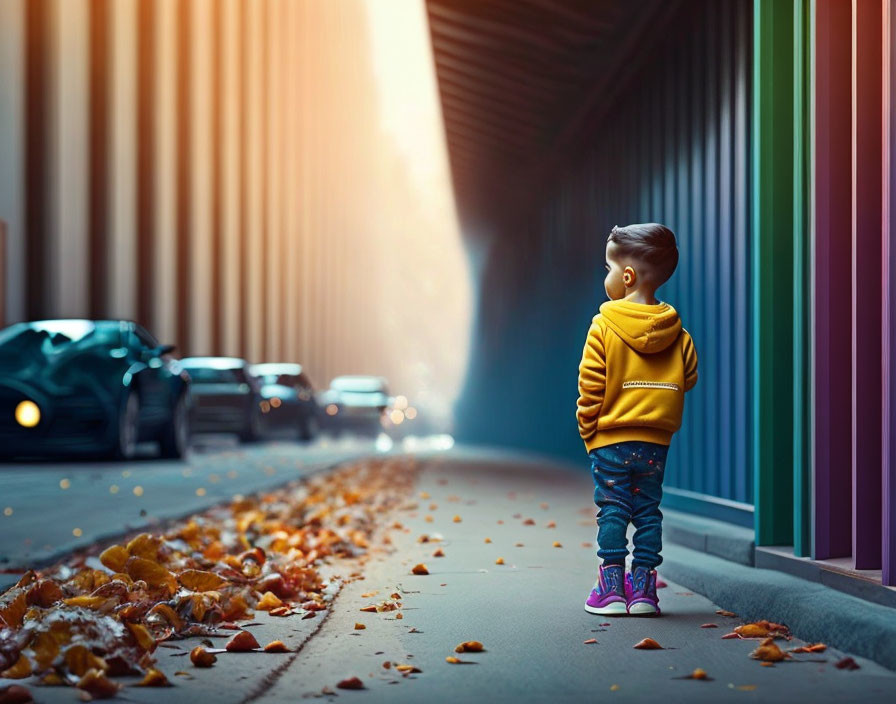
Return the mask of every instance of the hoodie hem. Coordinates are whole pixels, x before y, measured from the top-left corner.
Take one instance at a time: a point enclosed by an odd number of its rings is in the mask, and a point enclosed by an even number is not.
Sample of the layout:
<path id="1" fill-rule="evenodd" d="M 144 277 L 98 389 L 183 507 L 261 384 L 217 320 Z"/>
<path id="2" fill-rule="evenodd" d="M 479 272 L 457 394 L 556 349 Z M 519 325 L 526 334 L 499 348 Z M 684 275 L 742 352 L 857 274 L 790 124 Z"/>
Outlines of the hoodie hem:
<path id="1" fill-rule="evenodd" d="M 667 446 L 671 444 L 671 440 L 674 433 L 660 429 L 648 427 L 628 427 L 601 429 L 593 436 L 584 442 L 588 452 L 598 448 L 626 441 L 644 441 Z"/>

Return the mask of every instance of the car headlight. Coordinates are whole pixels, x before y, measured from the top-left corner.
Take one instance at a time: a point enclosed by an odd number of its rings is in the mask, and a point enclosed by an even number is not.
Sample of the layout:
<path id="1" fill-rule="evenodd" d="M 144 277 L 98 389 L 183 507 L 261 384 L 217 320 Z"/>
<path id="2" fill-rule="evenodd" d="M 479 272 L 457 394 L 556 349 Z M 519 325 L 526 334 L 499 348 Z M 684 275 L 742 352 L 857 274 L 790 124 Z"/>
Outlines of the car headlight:
<path id="1" fill-rule="evenodd" d="M 31 428 L 37 426 L 40 421 L 41 413 L 37 404 L 30 400 L 23 400 L 15 407 L 15 419 L 22 427 Z"/>

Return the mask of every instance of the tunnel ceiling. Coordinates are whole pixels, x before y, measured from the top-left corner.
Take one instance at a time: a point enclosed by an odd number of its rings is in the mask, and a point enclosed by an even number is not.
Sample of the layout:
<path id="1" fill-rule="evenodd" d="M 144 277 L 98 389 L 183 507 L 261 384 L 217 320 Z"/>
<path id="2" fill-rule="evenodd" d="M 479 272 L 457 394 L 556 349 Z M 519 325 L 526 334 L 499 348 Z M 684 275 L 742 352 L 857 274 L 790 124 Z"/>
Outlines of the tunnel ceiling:
<path id="1" fill-rule="evenodd" d="M 680 3 L 663 0 L 431 0 L 426 0 L 434 57 L 456 198 L 461 219 L 467 223 L 492 219 L 519 208 L 519 201 L 528 197 L 533 184 L 558 159 L 572 136 L 588 124 L 630 76 L 637 59 L 649 51 L 651 36 L 662 33 L 666 20 Z"/>

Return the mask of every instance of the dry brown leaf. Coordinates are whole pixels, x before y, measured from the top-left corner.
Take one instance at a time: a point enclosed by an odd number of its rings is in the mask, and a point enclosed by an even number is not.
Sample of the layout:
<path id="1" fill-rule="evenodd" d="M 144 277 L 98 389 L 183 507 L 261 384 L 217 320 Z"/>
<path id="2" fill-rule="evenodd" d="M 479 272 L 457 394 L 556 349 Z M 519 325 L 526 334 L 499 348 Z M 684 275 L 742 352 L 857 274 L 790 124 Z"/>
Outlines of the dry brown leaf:
<path id="1" fill-rule="evenodd" d="M 485 649 L 482 643 L 478 641 L 467 641 L 460 644 L 455 647 L 455 652 L 481 652 Z"/>
<path id="2" fill-rule="evenodd" d="M 178 575 L 178 579 L 183 586 L 193 591 L 202 592 L 218 590 L 229 583 L 217 573 L 206 571 L 193 569 L 189 569 L 182 572 Z"/>
<path id="3" fill-rule="evenodd" d="M 459 515 L 455 515 L 452 520 L 454 521 L 452 522 L 458 523 L 462 521 L 461 517 Z"/>
<path id="4" fill-rule="evenodd" d="M 396 664 L 395 669 L 403 673 L 403 674 L 418 673 L 422 672 L 422 670 L 415 666 L 410 664 Z"/>
<path id="5" fill-rule="evenodd" d="M 815 653 L 824 652 L 827 648 L 826 644 L 822 643 L 816 643 L 814 644 L 807 644 L 807 645 L 791 649 L 790 652 L 797 653 Z"/>
<path id="6" fill-rule="evenodd" d="M 126 549 L 130 556 L 135 556 L 152 561 L 158 561 L 158 554 L 161 543 L 159 538 L 148 533 L 142 533 L 135 537 L 127 544 Z M 113 571 L 122 571 L 116 569 Z"/>
<path id="7" fill-rule="evenodd" d="M 177 582 L 174 576 L 165 568 L 157 563 L 138 556 L 131 556 L 125 564 L 125 572 L 134 580 L 143 580 L 151 589 L 166 588 L 171 595 L 177 591 Z"/>
<path id="8" fill-rule="evenodd" d="M 649 650 L 664 649 L 657 641 L 651 638 L 644 638 L 633 646 L 634 649 L 647 649 Z"/>
<path id="9" fill-rule="evenodd" d="M 597 642 L 598 641 L 594 638 L 591 638 L 584 641 L 583 640 L 583 644 L 596 644 Z"/>
<path id="10" fill-rule="evenodd" d="M 492 542 L 491 538 L 487 537 L 484 540 L 485 543 L 490 543 Z"/>
<path id="11" fill-rule="evenodd" d="M 433 557 L 444 557 L 444 552 L 441 548 L 437 548 L 432 554 Z"/>
<path id="12" fill-rule="evenodd" d="M 368 605 L 359 609 L 360 611 L 365 612 L 377 612 L 377 606 L 375 605 Z"/>
<path id="13" fill-rule="evenodd" d="M 34 700 L 28 689 L 20 685 L 11 685 L 9 686 L 0 688 L 0 704 L 34 704 Z"/>
<path id="14" fill-rule="evenodd" d="M 838 669 L 844 669 L 850 671 L 856 670 L 860 669 L 860 665 L 851 657 L 848 656 L 843 658 L 835 663 L 835 667 Z"/>
<path id="15" fill-rule="evenodd" d="M 750 653 L 750 657 L 767 662 L 778 662 L 786 659 L 790 656 L 780 649 L 774 642 L 774 638 L 770 637 L 764 640 L 755 650 Z"/>
<path id="16" fill-rule="evenodd" d="M 283 607 L 284 603 L 275 595 L 270 591 L 264 593 L 256 606 L 257 610 L 270 611 L 273 609 Z"/>
<path id="17" fill-rule="evenodd" d="M 730 611 L 729 611 L 721 609 L 720 610 L 716 610 L 716 614 L 727 617 L 731 617 L 732 618 L 736 617 L 736 614 Z"/>
<path id="18" fill-rule="evenodd" d="M 287 646 L 283 642 L 279 640 L 275 640 L 264 646 L 264 652 L 271 653 L 282 653 L 291 652 Z"/>
<path id="19" fill-rule="evenodd" d="M 688 676 L 690 679 L 701 680 L 705 680 L 709 679 L 708 675 L 707 675 L 706 671 L 701 668 L 697 668 Z"/>
<path id="20" fill-rule="evenodd" d="M 562 544 L 558 541 L 554 541 L 552 544 L 553 547 L 558 548 L 562 548 Z"/>
<path id="21" fill-rule="evenodd" d="M 366 629 L 366 625 L 362 623 L 356 622 L 354 626 L 354 630 L 362 630 Z"/>
<path id="22" fill-rule="evenodd" d="M 249 632 L 244 630 L 236 633 L 225 645 L 225 649 L 230 652 L 244 652 L 259 648 L 259 644 L 253 635 Z"/>
<path id="23" fill-rule="evenodd" d="M 217 659 L 216 655 L 207 651 L 207 650 L 199 645 L 191 650 L 190 655 L 191 661 L 195 667 L 204 668 L 211 668 Z"/>
<path id="24" fill-rule="evenodd" d="M 155 668 L 150 668 L 146 673 L 143 679 L 137 686 L 150 687 L 158 687 L 171 686 L 170 683 L 164 673 Z"/>
<path id="25" fill-rule="evenodd" d="M 535 525 L 535 520 L 531 518 L 528 518 L 523 521 L 523 525 Z"/>
<path id="26" fill-rule="evenodd" d="M 89 670 L 94 669 L 105 673 L 109 668 L 106 661 L 92 653 L 87 647 L 81 644 L 76 644 L 67 648 L 64 655 L 64 662 L 68 671 L 78 677 L 84 676 Z"/>
<path id="27" fill-rule="evenodd" d="M 425 564 L 419 563 L 412 568 L 412 573 L 416 575 L 428 575 L 429 572 Z"/>
<path id="28" fill-rule="evenodd" d="M 498 557 L 495 561 L 495 564 L 500 565 L 504 565 L 505 563 L 504 559 L 502 557 Z"/>
<path id="29" fill-rule="evenodd" d="M 110 698 L 116 695 L 122 686 L 110 680 L 102 671 L 93 669 L 87 671 L 80 679 L 75 686 L 87 692 L 93 697 L 99 699 L 106 698 Z"/>
<path id="30" fill-rule="evenodd" d="M 351 677 L 342 680 L 336 684 L 337 687 L 343 689 L 364 689 L 365 687 L 361 679 L 357 677 Z"/>
<path id="31" fill-rule="evenodd" d="M 706 623 L 699 626 L 702 628 L 708 629 L 709 628 L 718 628 L 717 624 L 713 623 Z"/>
<path id="32" fill-rule="evenodd" d="M 124 572 L 125 565 L 130 554 L 126 548 L 120 545 L 112 545 L 101 553 L 99 557 L 100 562 L 106 567 L 116 573 Z"/>
<path id="33" fill-rule="evenodd" d="M 17 661 L 10 667 L 0 673 L 0 677 L 10 679 L 23 679 L 29 677 L 32 673 L 32 666 L 30 660 L 23 654 L 19 654 Z"/>

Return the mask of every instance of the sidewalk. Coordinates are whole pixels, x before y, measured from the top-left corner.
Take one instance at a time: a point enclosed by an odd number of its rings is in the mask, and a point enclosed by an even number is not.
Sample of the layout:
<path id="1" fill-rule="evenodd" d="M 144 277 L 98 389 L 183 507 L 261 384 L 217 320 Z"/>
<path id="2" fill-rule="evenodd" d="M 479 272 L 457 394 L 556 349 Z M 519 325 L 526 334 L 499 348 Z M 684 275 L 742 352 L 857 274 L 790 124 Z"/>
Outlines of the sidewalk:
<path id="1" fill-rule="evenodd" d="M 661 695 L 671 702 L 759 701 L 876 702 L 896 697 L 896 673 L 857 656 L 858 670 L 838 670 L 833 665 L 846 654 L 832 648 L 766 668 L 748 656 L 759 641 L 720 638 L 743 620 L 717 615 L 718 605 L 668 578 L 708 585 L 732 564 L 684 548 L 670 547 L 666 588 L 659 593 L 665 614 L 661 619 L 605 618 L 588 615 L 581 607 L 595 577 L 594 516 L 589 474 L 492 456 L 485 462 L 461 452 L 455 457 L 425 459 L 412 507 L 382 518 L 404 524 L 392 533 L 392 552 L 374 554 L 364 568 L 365 578 L 345 585 L 326 619 L 255 619 L 260 625 L 248 627 L 262 644 L 277 637 L 299 652 L 283 654 L 222 654 L 211 670 L 194 669 L 184 655 L 201 639 L 172 642 L 177 648 L 157 650 L 158 665 L 176 687 L 165 689 L 127 687 L 121 700 L 145 702 L 282 702 L 310 697 L 371 702 L 546 701 L 558 702 L 592 700 L 644 701 Z M 77 702 L 77 691 L 65 688 L 32 688 L 40 702 Z M 381 602 L 399 592 L 400 610 L 362 613 L 361 607 Z M 455 654 L 454 646 L 469 639 L 483 642 L 486 652 Z M 631 647 L 646 636 L 658 641 L 665 650 L 636 650 Z M 339 689 L 336 683 L 354 676 L 366 687 L 359 691 Z M 681 679 L 697 668 L 705 669 L 710 680 Z M 401 675 L 394 664 L 412 664 L 422 672 Z M 429 568 L 429 575 L 411 575 L 411 567 L 422 562 Z M 785 650 L 804 643 L 796 638 L 779 642 Z M 760 598 L 751 617 L 775 619 L 762 613 Z M 445 656 L 456 656 L 473 665 L 449 664 Z M 445 557 L 432 556 L 440 547 Z"/>

